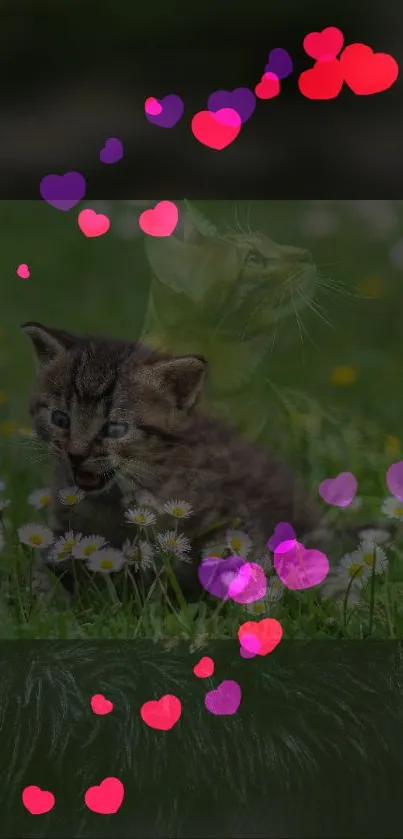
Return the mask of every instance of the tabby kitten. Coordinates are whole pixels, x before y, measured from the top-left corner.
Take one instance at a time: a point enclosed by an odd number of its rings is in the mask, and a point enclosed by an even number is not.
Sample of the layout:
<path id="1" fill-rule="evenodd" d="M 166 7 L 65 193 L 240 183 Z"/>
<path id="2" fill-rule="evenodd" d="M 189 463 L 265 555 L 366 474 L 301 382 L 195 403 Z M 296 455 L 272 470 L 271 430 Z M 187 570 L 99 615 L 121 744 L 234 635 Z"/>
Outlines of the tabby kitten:
<path id="1" fill-rule="evenodd" d="M 314 503 L 305 495 L 291 471 L 280 458 L 242 440 L 231 426 L 209 415 L 200 405 L 207 369 L 205 358 L 196 356 L 171 357 L 140 344 L 94 337 L 79 337 L 35 323 L 26 323 L 22 328 L 32 341 L 38 367 L 37 381 L 30 401 L 30 412 L 37 435 L 50 446 L 53 457 L 52 502 L 50 526 L 57 535 L 71 528 L 85 535 L 99 533 L 118 549 L 134 532 L 123 516 L 127 498 L 147 489 L 161 504 L 173 498 L 184 499 L 192 505 L 195 514 L 184 523 L 183 533 L 192 541 L 193 555 L 197 557 L 210 529 L 222 521 L 223 532 L 215 534 L 219 540 L 233 519 L 238 519 L 260 553 L 279 520 L 292 523 L 299 538 L 320 526 L 320 514 Z M 72 511 L 60 502 L 58 491 L 72 484 L 85 491 L 85 499 Z M 189 565 L 181 564 L 181 583 L 192 588 L 197 578 L 197 561 Z"/>

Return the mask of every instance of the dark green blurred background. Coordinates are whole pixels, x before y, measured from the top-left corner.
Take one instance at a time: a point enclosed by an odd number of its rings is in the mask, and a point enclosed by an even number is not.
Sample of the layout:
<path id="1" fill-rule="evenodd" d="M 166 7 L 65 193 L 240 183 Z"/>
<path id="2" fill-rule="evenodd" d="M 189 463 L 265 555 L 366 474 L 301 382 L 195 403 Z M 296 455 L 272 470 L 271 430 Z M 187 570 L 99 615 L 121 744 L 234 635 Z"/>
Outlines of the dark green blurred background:
<path id="1" fill-rule="evenodd" d="M 349 413 L 377 423 L 386 436 L 401 434 L 403 360 L 402 345 L 403 291 L 403 245 L 402 230 L 403 202 L 393 201 L 214 201 L 194 203 L 213 222 L 235 226 L 237 219 L 259 229 L 279 242 L 310 248 L 321 274 L 334 284 L 333 290 L 319 289 L 315 299 L 329 324 L 309 308 L 301 313 L 307 335 L 292 318 L 280 322 L 274 347 L 267 363 L 267 374 L 276 385 L 291 387 L 328 404 L 346 407 Z M 78 331 L 106 332 L 114 336 L 136 339 L 141 331 L 147 299 L 150 275 L 135 209 L 129 202 L 88 202 L 87 206 L 106 210 L 113 220 L 110 232 L 102 238 L 87 240 L 77 227 L 76 212 L 61 213 L 40 201 L 1 201 L 0 208 L 2 279 L 0 286 L 0 344 L 1 434 L 9 433 L 8 421 L 25 424 L 28 391 L 34 374 L 29 343 L 18 328 L 27 319 Z M 20 262 L 30 265 L 31 278 L 23 281 L 15 275 Z"/>

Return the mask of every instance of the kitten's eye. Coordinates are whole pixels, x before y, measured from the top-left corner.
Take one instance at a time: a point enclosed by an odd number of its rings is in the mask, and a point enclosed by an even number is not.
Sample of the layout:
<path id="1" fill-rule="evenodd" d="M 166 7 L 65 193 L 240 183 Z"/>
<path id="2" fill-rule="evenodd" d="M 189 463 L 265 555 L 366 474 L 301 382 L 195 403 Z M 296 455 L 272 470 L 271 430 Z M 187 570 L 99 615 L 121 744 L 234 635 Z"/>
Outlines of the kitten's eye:
<path id="1" fill-rule="evenodd" d="M 67 430 L 70 426 L 70 419 L 68 414 L 62 411 L 58 410 L 53 410 L 51 417 L 53 424 L 60 428 Z"/>
<path id="2" fill-rule="evenodd" d="M 124 437 L 127 433 L 128 429 L 128 425 L 123 423 L 108 423 L 102 430 L 102 436 L 113 439 L 118 439 Z"/>

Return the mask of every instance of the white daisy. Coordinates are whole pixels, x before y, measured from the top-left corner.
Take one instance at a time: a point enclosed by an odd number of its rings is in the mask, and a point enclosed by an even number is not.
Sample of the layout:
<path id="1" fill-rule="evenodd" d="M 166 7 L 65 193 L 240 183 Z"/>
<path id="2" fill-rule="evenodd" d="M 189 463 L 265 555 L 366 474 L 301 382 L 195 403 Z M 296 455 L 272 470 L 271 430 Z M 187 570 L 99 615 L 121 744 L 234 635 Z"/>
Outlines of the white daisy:
<path id="1" fill-rule="evenodd" d="M 136 507 L 130 509 L 125 512 L 125 518 L 130 524 L 134 524 L 140 527 L 147 527 L 155 524 L 157 519 L 155 513 L 145 507 Z"/>
<path id="2" fill-rule="evenodd" d="M 18 535 L 21 543 L 29 546 L 33 548 L 42 549 L 51 545 L 55 539 L 50 529 L 39 524 L 31 523 L 27 523 L 18 529 Z"/>
<path id="3" fill-rule="evenodd" d="M 0 499 L 0 513 L 4 511 L 10 504 L 10 500 L 6 499 Z"/>
<path id="4" fill-rule="evenodd" d="M 354 551 L 353 553 L 347 554 L 340 560 L 340 567 L 336 572 L 338 576 L 344 576 L 347 586 L 353 578 L 353 585 L 361 588 L 370 575 L 370 569 L 368 565 L 364 564 L 363 557 L 358 551 Z"/>
<path id="5" fill-rule="evenodd" d="M 81 533 L 74 534 L 74 532 L 72 531 L 67 532 L 54 543 L 54 548 L 53 552 L 58 559 L 62 559 L 73 554 L 74 549 L 78 546 L 82 537 Z"/>
<path id="6" fill-rule="evenodd" d="M 233 555 L 238 555 L 246 558 L 252 546 L 252 541 L 247 535 L 247 534 L 240 530 L 227 530 L 226 537 L 227 546 Z"/>
<path id="7" fill-rule="evenodd" d="M 351 501 L 351 502 L 348 507 L 348 511 L 353 512 L 351 511 L 356 511 L 362 507 L 363 501 L 361 497 L 357 496 Z"/>
<path id="8" fill-rule="evenodd" d="M 42 488 L 34 491 L 29 495 L 27 500 L 30 505 L 34 507 L 38 510 L 48 506 L 51 501 L 51 492 L 50 488 Z"/>
<path id="9" fill-rule="evenodd" d="M 80 559 L 89 559 L 94 553 L 98 552 L 106 546 L 106 542 L 105 538 L 99 535 L 92 535 L 90 536 L 81 538 L 78 544 L 73 547 L 72 553 L 75 558 Z"/>
<path id="10" fill-rule="evenodd" d="M 228 553 L 228 547 L 226 542 L 217 540 L 208 542 L 203 549 L 201 555 L 203 559 L 211 557 L 216 558 L 224 558 Z"/>
<path id="11" fill-rule="evenodd" d="M 390 534 L 387 530 L 372 528 L 368 528 L 362 530 L 358 532 L 358 536 L 361 542 L 369 543 L 379 545 L 386 543 L 390 538 Z"/>
<path id="12" fill-rule="evenodd" d="M 403 502 L 396 498 L 392 496 L 385 499 L 381 509 L 384 514 L 389 518 L 394 519 L 403 519 Z"/>
<path id="13" fill-rule="evenodd" d="M 85 496 L 85 494 L 82 490 L 75 486 L 71 486 L 73 487 L 68 487 L 59 491 L 58 496 L 62 504 L 72 507 L 75 506 L 82 501 Z"/>
<path id="14" fill-rule="evenodd" d="M 161 551 L 170 554 L 174 554 L 175 556 L 183 561 L 191 561 L 186 555 L 190 550 L 191 546 L 190 542 L 184 535 L 175 533 L 175 531 L 166 531 L 168 532 L 158 534 L 156 539 L 157 544 Z"/>
<path id="15" fill-rule="evenodd" d="M 92 554 L 87 561 L 87 566 L 91 571 L 106 574 L 120 571 L 123 567 L 125 563 L 125 559 L 122 552 L 114 549 L 105 548 Z"/>
<path id="16" fill-rule="evenodd" d="M 127 539 L 122 549 L 124 555 L 128 562 L 134 566 L 138 570 L 145 570 L 154 568 L 154 563 L 153 559 L 154 553 L 152 546 L 145 540 L 139 542 L 138 544 Z"/>
<path id="17" fill-rule="evenodd" d="M 182 501 L 177 499 L 173 499 L 164 504 L 164 511 L 168 514 L 177 519 L 183 519 L 187 518 L 193 514 L 193 510 L 190 504 L 185 501 Z"/>
<path id="18" fill-rule="evenodd" d="M 367 569 L 364 574 L 371 574 L 375 563 L 375 574 L 382 574 L 387 568 L 388 562 L 386 553 L 381 547 L 373 542 L 366 541 L 368 542 L 362 542 L 359 547 L 352 555 L 353 562 L 362 563 L 365 569 Z"/>

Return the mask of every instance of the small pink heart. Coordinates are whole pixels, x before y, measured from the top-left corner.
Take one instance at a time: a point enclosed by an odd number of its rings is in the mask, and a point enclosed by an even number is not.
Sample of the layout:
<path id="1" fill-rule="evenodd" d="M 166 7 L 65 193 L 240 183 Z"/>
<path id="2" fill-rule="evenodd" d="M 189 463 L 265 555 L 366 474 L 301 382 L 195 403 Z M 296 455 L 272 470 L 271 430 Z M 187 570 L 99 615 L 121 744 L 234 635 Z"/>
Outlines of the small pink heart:
<path id="1" fill-rule="evenodd" d="M 81 211 L 78 216 L 78 224 L 81 230 L 87 238 L 92 238 L 101 236 L 108 232 L 110 225 L 110 221 L 109 217 L 103 214 L 98 214 L 94 211 L 90 209 L 86 209 Z"/>
<path id="2" fill-rule="evenodd" d="M 113 710 L 114 706 L 113 702 L 107 699 L 101 694 L 96 694 L 92 696 L 90 704 L 93 713 L 97 715 L 107 715 Z"/>
<path id="3" fill-rule="evenodd" d="M 395 496 L 398 500 L 403 501 L 403 461 L 399 461 L 391 465 L 387 471 L 386 480 L 387 485 L 389 490 L 393 496 Z"/>
<path id="4" fill-rule="evenodd" d="M 335 58 L 343 47 L 344 39 L 343 33 L 336 27 L 331 26 L 326 28 L 319 32 L 312 32 L 305 36 L 303 43 L 304 51 L 311 57 L 322 62 L 331 61 Z"/>
<path id="5" fill-rule="evenodd" d="M 351 472 L 343 472 L 334 478 L 327 479 L 321 482 L 318 489 L 319 494 L 323 500 L 330 505 L 341 507 L 346 507 L 350 505 L 356 495 L 358 486 L 357 480 Z"/>
<path id="6" fill-rule="evenodd" d="M 145 110 L 147 114 L 154 116 L 159 115 L 162 111 L 162 107 L 158 101 L 155 97 L 148 97 L 145 103 Z"/>
<path id="7" fill-rule="evenodd" d="M 17 268 L 16 270 L 17 276 L 23 279 L 28 279 L 30 276 L 30 270 L 27 264 L 20 264 Z"/>
<path id="8" fill-rule="evenodd" d="M 320 584 L 327 576 L 329 572 L 329 561 L 326 555 L 320 551 L 313 549 L 307 549 L 300 543 L 294 540 L 290 540 L 279 545 L 274 554 L 274 567 L 280 579 L 285 586 L 291 590 L 304 590 Z"/>
<path id="9" fill-rule="evenodd" d="M 88 809 L 97 814 L 107 815 L 116 813 L 119 809 L 123 801 L 124 795 L 124 785 L 120 780 L 114 777 L 107 777 L 102 781 L 100 785 L 88 788 L 84 797 L 85 803 Z"/>
<path id="10" fill-rule="evenodd" d="M 199 678 L 207 678 L 213 675 L 215 667 L 214 662 L 210 657 L 206 656 L 207 657 L 202 657 L 193 669 L 194 674 Z"/>
<path id="11" fill-rule="evenodd" d="M 30 814 L 37 815 L 42 815 L 52 810 L 55 804 L 55 796 L 50 792 L 42 789 L 38 786 L 32 785 L 24 788 L 22 795 L 22 801 L 25 808 Z"/>
<path id="12" fill-rule="evenodd" d="M 228 591 L 229 598 L 240 604 L 247 604 L 258 601 L 266 595 L 267 589 L 267 581 L 265 573 L 262 567 L 255 563 L 244 563 L 237 573 L 234 580 L 229 584 Z"/>
<path id="13" fill-rule="evenodd" d="M 179 215 L 177 206 L 172 201 L 161 201 L 152 209 L 147 210 L 142 213 L 139 218 L 139 225 L 142 231 L 148 235 L 156 237 L 169 237 L 174 231 L 178 222 Z"/>

